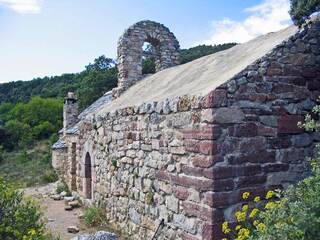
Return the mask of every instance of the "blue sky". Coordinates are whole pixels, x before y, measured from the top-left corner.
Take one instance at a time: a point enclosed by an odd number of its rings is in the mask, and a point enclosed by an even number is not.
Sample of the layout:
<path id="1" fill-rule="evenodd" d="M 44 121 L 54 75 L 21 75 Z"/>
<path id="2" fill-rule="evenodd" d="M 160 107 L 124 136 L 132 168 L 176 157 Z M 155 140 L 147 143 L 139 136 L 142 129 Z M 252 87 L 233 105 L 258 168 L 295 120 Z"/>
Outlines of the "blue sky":
<path id="1" fill-rule="evenodd" d="M 213 44 L 227 42 L 245 42 L 259 35 L 272 31 L 276 31 L 289 25 L 290 19 L 288 14 L 289 0 L 161 0 L 157 1 L 153 0 L 0 0 L 0 82 L 5 82 L 19 80 L 29 80 L 36 77 L 59 75 L 63 73 L 76 72 L 83 70 L 85 66 L 95 58 L 103 54 L 109 57 L 115 58 L 117 41 L 125 28 L 138 21 L 148 19 L 163 23 L 173 31 L 180 42 L 182 48 L 186 48 L 200 44 Z"/>

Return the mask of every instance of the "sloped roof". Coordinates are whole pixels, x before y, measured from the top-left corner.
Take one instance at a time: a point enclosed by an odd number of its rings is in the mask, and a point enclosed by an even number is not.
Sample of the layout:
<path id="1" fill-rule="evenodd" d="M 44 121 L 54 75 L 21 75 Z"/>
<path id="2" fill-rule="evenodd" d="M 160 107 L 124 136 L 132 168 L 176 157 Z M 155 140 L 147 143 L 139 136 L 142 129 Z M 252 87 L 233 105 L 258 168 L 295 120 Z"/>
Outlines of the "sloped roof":
<path id="1" fill-rule="evenodd" d="M 110 91 L 106 93 L 101 97 L 94 102 L 88 107 L 83 111 L 80 113 L 78 117 L 80 120 L 84 118 L 89 114 L 94 113 L 97 109 L 106 104 L 112 101 L 112 91 Z"/>
<path id="2" fill-rule="evenodd" d="M 145 102 L 160 101 L 177 96 L 188 95 L 198 95 L 203 96 L 230 79 L 238 73 L 245 69 L 249 65 L 265 55 L 279 44 L 286 40 L 297 32 L 297 27 L 291 26 L 280 31 L 267 34 L 256 38 L 248 42 L 237 45 L 229 49 L 210 55 L 200 58 L 188 63 L 163 70 L 140 81 L 131 87 L 118 98 L 97 108 L 95 112 L 103 113 L 130 106 L 137 106 Z"/>
<path id="3" fill-rule="evenodd" d="M 67 148 L 67 146 L 66 142 L 61 139 L 58 140 L 58 141 L 53 144 L 51 148 L 54 150 L 56 149 L 60 149 Z"/>

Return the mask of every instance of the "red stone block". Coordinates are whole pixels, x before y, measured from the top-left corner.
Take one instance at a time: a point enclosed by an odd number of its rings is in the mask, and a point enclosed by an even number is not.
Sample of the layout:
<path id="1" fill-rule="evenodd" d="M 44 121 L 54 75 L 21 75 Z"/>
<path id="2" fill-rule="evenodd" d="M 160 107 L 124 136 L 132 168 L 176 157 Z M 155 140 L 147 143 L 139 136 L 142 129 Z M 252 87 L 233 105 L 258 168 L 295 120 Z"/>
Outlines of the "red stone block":
<path id="1" fill-rule="evenodd" d="M 216 153 L 217 153 L 217 144 L 215 142 L 211 141 L 201 141 L 199 144 L 199 152 L 206 155 L 212 155 Z"/>
<path id="2" fill-rule="evenodd" d="M 184 139 L 185 150 L 189 152 L 191 152 L 198 153 L 199 151 L 199 142 L 198 140 L 190 139 L 186 139 L 185 141 Z"/>
<path id="3" fill-rule="evenodd" d="M 242 197 L 240 193 L 238 192 L 233 191 L 231 192 L 209 192 L 205 193 L 204 198 L 204 203 L 211 207 L 220 208 L 220 207 L 229 206 L 232 204 L 234 204 L 238 203 L 242 201 Z"/>
<path id="4" fill-rule="evenodd" d="M 183 130 L 183 133 L 184 139 L 189 139 L 206 140 L 211 140 L 219 138 L 222 132 L 222 130 L 220 126 L 208 126 L 198 129 L 187 129 Z"/>
<path id="5" fill-rule="evenodd" d="M 191 235 L 185 232 L 184 231 L 181 235 L 181 236 L 183 240 L 202 240 L 202 238 L 199 238 L 193 235 Z"/>
<path id="6" fill-rule="evenodd" d="M 215 90 L 210 92 L 209 94 L 204 97 L 201 104 L 203 108 L 221 107 L 226 105 L 227 99 L 227 94 L 226 90 L 222 89 L 215 89 Z"/>
<path id="7" fill-rule="evenodd" d="M 202 239 L 205 240 L 221 240 L 224 236 L 222 232 L 222 220 L 220 223 L 212 224 L 205 224 L 202 230 Z"/>
<path id="8" fill-rule="evenodd" d="M 183 176 L 179 176 L 171 174 L 170 177 L 171 180 L 173 184 L 174 184 L 185 187 L 190 187 L 201 191 L 205 190 L 209 190 L 213 188 L 213 180 L 204 180 L 193 177 Z"/>
<path id="9" fill-rule="evenodd" d="M 299 115 L 287 115 L 285 116 L 281 116 L 278 120 L 278 133 L 283 134 L 292 134 L 299 133 L 303 132 L 303 129 L 297 126 L 298 122 L 302 122 L 303 121 L 303 117 Z"/>
<path id="10" fill-rule="evenodd" d="M 206 168 L 210 167 L 214 165 L 214 163 L 223 161 L 223 157 L 219 155 L 216 155 L 212 156 L 200 156 L 194 157 L 192 158 L 192 162 L 193 166 L 198 167 Z"/>
<path id="11" fill-rule="evenodd" d="M 156 178 L 163 181 L 169 181 L 170 179 L 170 175 L 165 171 L 157 171 L 155 174 L 155 178 Z"/>
<path id="12" fill-rule="evenodd" d="M 200 177 L 204 175 L 203 172 L 203 168 L 192 167 L 184 165 L 183 165 L 181 169 L 183 173 L 187 174 L 185 175 Z"/>
<path id="13" fill-rule="evenodd" d="M 210 221 L 211 223 L 220 222 L 223 218 L 223 213 L 221 210 L 217 209 L 210 208 L 199 205 L 195 203 L 185 201 L 181 203 L 185 214 L 188 216 L 193 217 L 197 217 L 205 221 Z"/>
<path id="14" fill-rule="evenodd" d="M 173 193 L 175 197 L 181 200 L 185 200 L 189 197 L 190 193 L 187 188 L 182 187 L 178 186 L 174 186 L 176 187 L 173 187 Z"/>

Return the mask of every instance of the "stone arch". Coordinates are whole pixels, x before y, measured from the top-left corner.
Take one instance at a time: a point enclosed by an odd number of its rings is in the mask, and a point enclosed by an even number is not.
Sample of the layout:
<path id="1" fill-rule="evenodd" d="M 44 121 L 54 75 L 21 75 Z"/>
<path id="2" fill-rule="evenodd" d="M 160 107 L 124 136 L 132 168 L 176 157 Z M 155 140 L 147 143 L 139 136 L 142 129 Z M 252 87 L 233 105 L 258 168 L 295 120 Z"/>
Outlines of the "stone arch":
<path id="1" fill-rule="evenodd" d="M 138 81 L 142 78 L 142 58 L 144 53 L 142 48 L 144 43 L 147 42 L 153 46 L 154 51 L 153 55 L 155 59 L 156 67 L 156 72 L 179 64 L 180 53 L 179 48 L 180 50 L 179 42 L 171 31 L 162 24 L 147 20 L 145 21 L 141 21 L 128 28 L 120 38 L 118 42 L 118 87 L 114 92 L 114 96 L 117 97 L 122 92 Z"/>
<path id="2" fill-rule="evenodd" d="M 88 151 L 85 156 L 84 169 L 85 187 L 85 191 L 84 191 L 86 199 L 91 199 L 92 197 L 92 163 L 91 156 Z"/>

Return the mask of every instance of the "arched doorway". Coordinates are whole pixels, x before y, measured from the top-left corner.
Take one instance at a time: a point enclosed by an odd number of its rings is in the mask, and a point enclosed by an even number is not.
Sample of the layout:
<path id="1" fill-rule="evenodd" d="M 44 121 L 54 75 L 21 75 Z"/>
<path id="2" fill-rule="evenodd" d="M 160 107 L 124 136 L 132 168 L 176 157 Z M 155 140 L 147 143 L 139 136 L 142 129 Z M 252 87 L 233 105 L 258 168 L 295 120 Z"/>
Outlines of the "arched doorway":
<path id="1" fill-rule="evenodd" d="M 92 172 L 91 157 L 89 153 L 87 151 L 85 158 L 85 163 L 84 167 L 85 175 L 84 173 L 85 181 L 85 196 L 87 199 L 91 199 L 92 197 Z"/>

